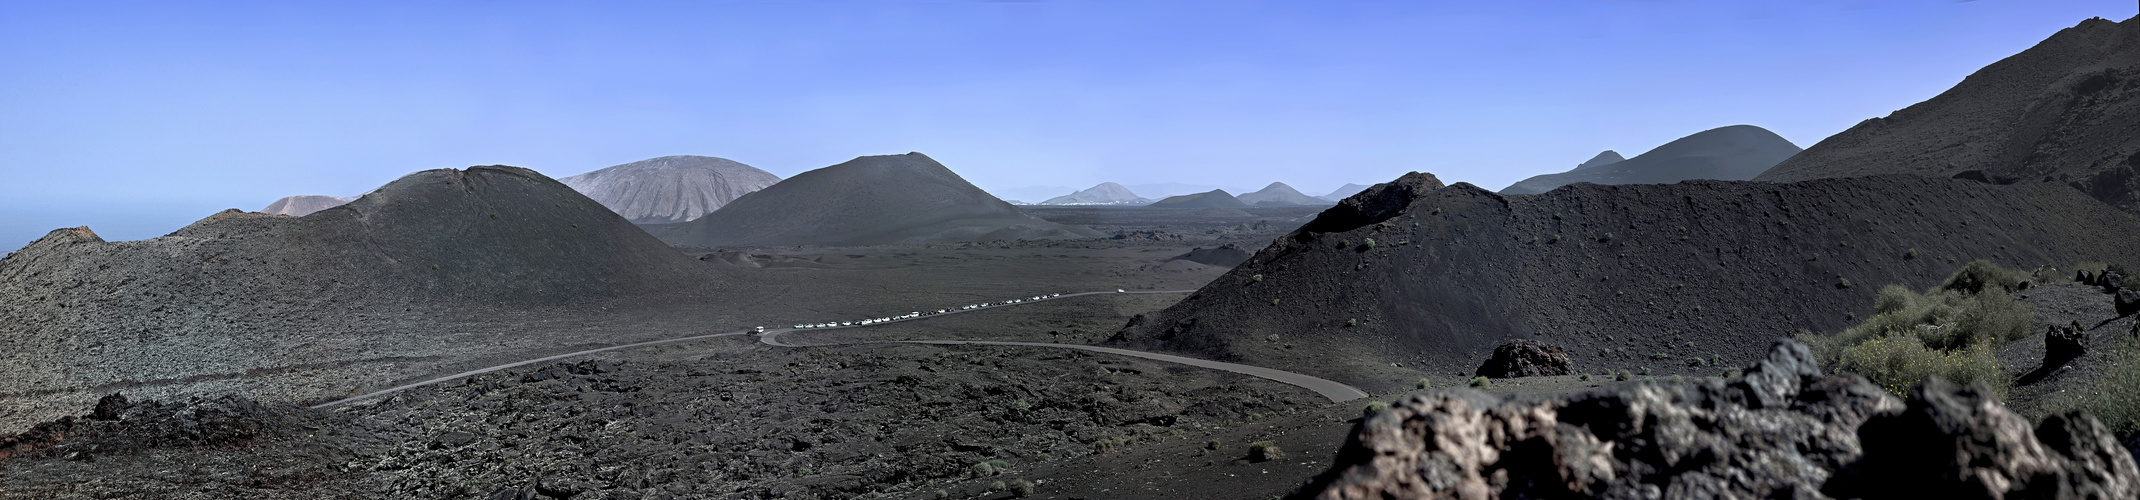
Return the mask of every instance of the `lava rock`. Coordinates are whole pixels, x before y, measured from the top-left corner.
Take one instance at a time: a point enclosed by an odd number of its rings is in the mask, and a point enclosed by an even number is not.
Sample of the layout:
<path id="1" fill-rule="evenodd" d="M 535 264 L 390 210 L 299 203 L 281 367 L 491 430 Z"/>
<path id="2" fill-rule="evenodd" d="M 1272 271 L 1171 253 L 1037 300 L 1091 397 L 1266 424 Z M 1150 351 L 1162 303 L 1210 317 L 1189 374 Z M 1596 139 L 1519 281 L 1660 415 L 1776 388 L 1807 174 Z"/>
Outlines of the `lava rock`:
<path id="1" fill-rule="evenodd" d="M 1903 404 L 1860 376 L 1823 376 L 1813 367 L 1811 351 L 1804 346 L 1784 339 L 1771 347 L 1768 357 L 1746 372 L 1761 375 L 1750 383 L 1636 384 L 1548 399 L 1517 395 L 1497 397 L 1465 388 L 1412 396 L 1358 424 L 1338 454 L 1334 466 L 1293 494 L 1293 498 L 1352 499 L 1383 498 L 1577 498 L 1592 497 L 1753 498 L 1798 497 L 1818 491 L 1833 472 L 1859 459 L 1858 425 L 1874 416 L 1901 412 Z"/>
<path id="2" fill-rule="evenodd" d="M 2079 283 L 2093 286 L 2096 285 L 2095 273 L 2087 270 L 2077 270 L 2074 280 Z"/>
<path id="3" fill-rule="evenodd" d="M 1963 388 L 1935 377 L 1913 390 L 1905 411 L 1870 418 L 1857 432 L 1865 455 L 1832 478 L 1821 492 L 1840 498 L 2140 498 L 2140 469 L 2098 419 L 2076 412 L 2045 419 L 2043 425 L 2032 430 L 2027 420 L 2005 409 L 1987 387 L 1980 385 Z"/>
<path id="4" fill-rule="evenodd" d="M 2125 277 L 2121 274 L 2113 271 L 2106 271 L 2099 276 L 2097 284 L 2107 290 L 2113 291 L 2118 290 L 2123 288 L 2124 280 Z"/>
<path id="5" fill-rule="evenodd" d="M 2140 291 L 2120 288 L 2114 294 L 2115 309 L 2120 316 L 2128 316 L 2136 313 L 2140 313 Z"/>
<path id="6" fill-rule="evenodd" d="M 2087 345 L 2085 329 L 2076 321 L 2069 325 L 2062 327 L 2052 326 L 2047 332 L 2045 338 L 2045 354 L 2043 365 L 2046 369 L 2059 367 L 2086 354 Z"/>
<path id="7" fill-rule="evenodd" d="M 1508 378 L 1534 376 L 1553 376 L 1570 374 L 1571 361 L 1561 347 L 1524 339 L 1514 339 L 1503 343 L 1494 350 L 1491 357 L 1475 371 L 1476 375 L 1492 378 Z"/>
<path id="8" fill-rule="evenodd" d="M 119 419 L 122 412 L 130 406 L 128 399 L 118 393 L 113 393 L 99 399 L 88 419 L 110 421 Z"/>

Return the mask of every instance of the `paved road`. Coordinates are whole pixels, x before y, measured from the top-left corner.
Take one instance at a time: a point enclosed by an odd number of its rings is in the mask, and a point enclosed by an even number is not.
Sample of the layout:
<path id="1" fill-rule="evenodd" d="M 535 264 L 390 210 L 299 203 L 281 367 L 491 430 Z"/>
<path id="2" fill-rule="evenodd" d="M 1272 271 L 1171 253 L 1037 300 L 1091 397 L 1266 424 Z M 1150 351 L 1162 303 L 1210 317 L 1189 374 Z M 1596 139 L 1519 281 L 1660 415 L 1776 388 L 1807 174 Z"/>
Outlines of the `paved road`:
<path id="1" fill-rule="evenodd" d="M 937 340 L 886 341 L 817 345 L 796 345 L 779 341 L 779 335 L 800 330 L 790 327 L 769 328 L 758 336 L 760 341 L 768 345 L 791 348 L 882 343 L 899 343 L 949 345 L 990 345 L 1076 349 L 1171 362 L 1250 375 L 1313 390 L 1336 403 L 1368 397 L 1364 391 L 1336 382 L 1307 375 L 1260 367 L 1130 350 L 1085 345 L 995 341 Z M 625 349 L 729 336 L 748 335 L 749 331 L 700 335 L 643 342 L 573 352 L 473 370 L 404 385 L 312 406 L 313 409 L 326 408 L 415 388 L 506 369 L 578 356 Z M 1196 290 L 1172 290 L 1168 291 L 1109 291 L 1074 293 L 1040 299 L 1028 299 L 1016 304 L 995 305 L 976 309 L 951 310 L 943 313 L 869 324 L 806 329 L 812 331 L 867 327 L 1026 304 L 1090 295 L 1162 294 L 1192 293 Z"/>

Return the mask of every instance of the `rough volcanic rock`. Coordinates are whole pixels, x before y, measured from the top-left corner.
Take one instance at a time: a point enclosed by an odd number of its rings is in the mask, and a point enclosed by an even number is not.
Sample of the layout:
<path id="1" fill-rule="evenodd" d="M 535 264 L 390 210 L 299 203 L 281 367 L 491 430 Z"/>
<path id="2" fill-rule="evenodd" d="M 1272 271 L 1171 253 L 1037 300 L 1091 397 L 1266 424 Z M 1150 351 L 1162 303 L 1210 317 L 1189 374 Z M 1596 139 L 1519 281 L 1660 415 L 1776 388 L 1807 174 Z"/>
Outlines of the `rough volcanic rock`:
<path id="1" fill-rule="evenodd" d="M 1168 259 L 1172 260 L 1185 260 L 1213 266 L 1226 267 L 1233 267 L 1247 260 L 1252 255 L 1234 243 L 1229 243 L 1212 249 L 1194 248 L 1190 252 Z"/>
<path id="2" fill-rule="evenodd" d="M 1250 205 L 1259 206 L 1285 206 L 1326 205 L 1330 203 L 1322 199 L 1308 196 L 1281 182 L 1273 182 L 1261 190 L 1236 196 L 1237 200 Z"/>
<path id="3" fill-rule="evenodd" d="M 1594 165 L 1600 158 L 1596 158 L 1570 171 L 1531 177 L 1501 190 L 1501 194 L 1533 194 L 1545 192 L 1564 185 L 1580 182 L 1603 184 L 1665 184 L 1693 179 L 1736 180 L 1750 179 L 1798 152 L 1800 148 L 1768 130 L 1749 125 L 1737 125 L 1703 131 L 1668 143 L 1630 159 Z"/>
<path id="4" fill-rule="evenodd" d="M 2059 367 L 2086 354 L 2087 350 L 2087 341 L 2086 330 L 2077 321 L 2067 326 L 2051 326 L 2045 334 L 2045 352 L 2042 366 L 2046 369 Z"/>
<path id="5" fill-rule="evenodd" d="M 1503 196 L 1461 183 L 1442 188 L 1430 175 L 1414 173 L 1347 199 L 1138 327 L 1126 328 L 1116 344 L 1304 372 L 1376 391 L 1401 389 L 1419 374 L 1392 368 L 1393 362 L 1431 372 L 1470 371 L 1506 338 L 1534 338 L 1564 346 L 1576 371 L 1652 368 L 1657 374 L 1716 374 L 1713 362 L 1754 359 L 1767 340 L 1803 331 L 1835 332 L 1868 315 L 1879 285 L 1894 283 L 1917 289 L 1936 285 L 1964 262 L 1982 258 L 2010 268 L 2093 261 L 2131 265 L 2131 248 L 2140 248 L 2140 221 L 2065 186 L 2042 183 L 2003 185 L 1901 175 L 1785 183 L 1692 181 L 1668 185 L 1574 185 L 1541 195 Z M 1315 335 L 1315 343 L 1275 347 L 1261 338 Z M 1161 331 L 1189 318 L 1199 327 L 1161 339 Z"/>
<path id="6" fill-rule="evenodd" d="M 1856 431 L 1865 455 L 1835 476 L 1822 491 L 1838 498 L 2140 498 L 2140 475 L 2133 458 L 2095 417 L 2076 412 L 2051 416 L 2032 429 L 2027 420 L 2005 409 L 1988 389 L 1981 386 L 1962 388 L 1935 377 L 1913 390 L 1905 410 L 1871 417 Z"/>
<path id="7" fill-rule="evenodd" d="M 261 210 L 262 213 L 285 215 L 299 217 L 345 204 L 356 199 L 356 197 L 342 197 L 319 195 L 301 195 L 281 198 Z"/>
<path id="8" fill-rule="evenodd" d="M 1046 205 L 1143 205 L 1152 203 L 1152 200 L 1139 196 L 1119 184 L 1111 182 L 1104 182 L 1096 186 L 1067 195 L 1051 198 L 1039 204 Z"/>
<path id="9" fill-rule="evenodd" d="M 2108 291 L 2113 292 L 2124 287 L 2125 277 L 2120 273 L 2113 271 L 2106 271 L 2097 276 L 2098 285 Z"/>
<path id="10" fill-rule="evenodd" d="M 1495 348 L 1492 356 L 1475 371 L 1475 375 L 1493 378 L 1509 378 L 1535 376 L 1551 376 L 1566 375 L 1570 373 L 1570 363 L 1567 355 L 1560 346 L 1546 344 L 1527 339 L 1512 339 Z"/>
<path id="11" fill-rule="evenodd" d="M 1223 190 L 1214 190 L 1209 192 L 1168 197 L 1146 206 L 1150 208 L 1249 208 L 1249 204 L 1245 203 Z"/>
<path id="12" fill-rule="evenodd" d="M 2140 472 L 2099 421 L 2076 413 L 2052 418 L 2036 429 L 1975 389 L 1958 389 L 1939 380 L 1924 384 L 1906 405 L 1856 375 L 1824 376 L 1810 365 L 1811 352 L 1796 342 L 1780 341 L 1742 379 L 1684 384 L 1625 384 L 1590 393 L 1541 400 L 1516 395 L 1498 398 L 1464 388 L 1410 397 L 1358 423 L 1330 469 L 1294 493 L 1293 498 L 1354 499 L 1393 498 L 1751 498 L 1865 497 L 1998 498 L 2010 492 L 2061 498 L 2131 498 Z M 1928 458 L 1925 449 L 1955 451 Z M 1975 485 L 1991 486 L 1989 493 L 1969 489 Z"/>
<path id="13" fill-rule="evenodd" d="M 613 166 L 557 180 L 633 222 L 643 224 L 680 223 L 701 217 L 716 210 L 739 197 L 775 184 L 781 180 L 778 176 L 745 164 L 722 158 L 684 155 L 654 158 Z"/>
<path id="14" fill-rule="evenodd" d="M 1898 173 L 1943 177 L 1976 169 L 1983 177 L 2003 183 L 2050 180 L 2069 185 L 2128 212 L 2140 208 L 2140 74 L 2140 22 L 2129 19 L 2121 23 L 2095 18 L 2061 31 L 2029 49 L 1986 66 L 1939 95 L 1880 118 L 1873 118 L 1825 139 L 1755 178 L 1774 182 Z"/>
<path id="15" fill-rule="evenodd" d="M 679 245 L 708 246 L 863 245 L 902 243 L 1036 239 L 1098 238 L 1101 234 L 1087 228 L 1067 226 L 1035 218 L 975 187 L 938 162 L 918 152 L 901 155 L 865 156 L 836 165 L 804 172 L 765 189 L 742 196 L 719 210 L 693 221 L 672 226 L 660 235 L 664 241 Z"/>
<path id="16" fill-rule="evenodd" d="M 296 421 L 291 413 L 307 411 L 295 408 L 270 407 L 240 396 L 194 397 L 174 402 L 150 401 L 128 404 L 124 398 L 115 394 L 100 402 L 89 417 L 82 418 L 68 417 L 35 426 L 29 432 L 0 438 L 0 461 L 13 457 L 86 459 L 88 455 L 111 455 L 132 454 L 158 448 L 221 448 L 244 447 L 293 426 Z"/>

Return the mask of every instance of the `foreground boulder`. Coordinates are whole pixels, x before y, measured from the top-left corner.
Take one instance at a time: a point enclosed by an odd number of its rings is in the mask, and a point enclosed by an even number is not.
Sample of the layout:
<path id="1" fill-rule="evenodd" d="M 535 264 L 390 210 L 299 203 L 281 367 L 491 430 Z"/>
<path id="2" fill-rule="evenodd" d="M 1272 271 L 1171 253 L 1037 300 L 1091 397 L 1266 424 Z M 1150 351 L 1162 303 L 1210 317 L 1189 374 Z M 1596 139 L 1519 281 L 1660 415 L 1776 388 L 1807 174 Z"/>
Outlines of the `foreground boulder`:
<path id="1" fill-rule="evenodd" d="M 1907 405 L 1856 375 L 1826 376 L 1819 372 L 1807 347 L 1785 339 L 1740 379 L 1689 384 L 1634 384 L 1559 398 L 1496 397 L 1464 388 L 1414 396 L 1358 423 L 1330 470 L 1310 481 L 1293 498 L 1348 499 L 1391 498 L 1817 498 L 1821 497 L 2034 498 L 2134 498 L 2140 472 L 2098 420 L 2082 414 L 2059 415 L 2037 430 L 1977 390 L 1934 381 L 1917 390 Z"/>
<path id="2" fill-rule="evenodd" d="M 1570 374 L 1571 364 L 1569 358 L 1561 347 L 1524 339 L 1515 339 L 1504 343 L 1496 348 L 1490 358 L 1475 371 L 1475 375 L 1493 378 L 1509 378 L 1535 376 L 1556 376 Z"/>

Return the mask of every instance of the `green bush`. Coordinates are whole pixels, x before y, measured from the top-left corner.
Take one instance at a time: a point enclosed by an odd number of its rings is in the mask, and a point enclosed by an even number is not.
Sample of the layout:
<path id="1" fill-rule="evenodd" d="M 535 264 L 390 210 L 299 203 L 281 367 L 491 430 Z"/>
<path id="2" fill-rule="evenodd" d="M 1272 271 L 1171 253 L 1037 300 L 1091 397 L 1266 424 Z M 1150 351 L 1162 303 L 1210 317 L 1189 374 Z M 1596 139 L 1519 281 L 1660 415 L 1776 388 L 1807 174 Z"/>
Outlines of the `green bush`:
<path id="1" fill-rule="evenodd" d="M 1432 387 L 1431 379 L 1423 377 L 1417 380 L 1416 384 L 1416 388 L 1421 389 L 1427 389 Z"/>
<path id="2" fill-rule="evenodd" d="M 1837 370 L 1860 374 L 1892 394 L 1905 398 L 1908 390 L 1935 375 L 1961 385 L 1983 382 L 1992 387 L 1996 393 L 2004 395 L 2009 380 L 1988 343 L 1979 343 L 1966 348 L 1949 351 L 1929 348 L 1913 336 L 1893 335 L 1873 339 L 1842 349 Z"/>
<path id="3" fill-rule="evenodd" d="M 975 477 L 985 477 L 994 476 L 1007 471 L 1009 467 L 1008 463 L 1002 460 L 988 460 L 988 461 L 977 463 L 969 467 L 969 472 Z"/>
<path id="4" fill-rule="evenodd" d="M 1208 450 L 1215 450 L 1219 449 L 1222 445 L 1221 441 L 1217 439 L 1209 439 L 1204 447 Z"/>
<path id="5" fill-rule="evenodd" d="M 2076 406 L 2099 418 L 2121 441 L 2140 436 L 2140 392 L 2133 389 L 2140 386 L 2140 341 L 2129 337 L 2104 354 L 2105 366 L 2091 385 L 2093 390 L 2080 392 Z"/>
<path id="6" fill-rule="evenodd" d="M 1254 441 L 1250 445 L 1249 458 L 1253 461 L 1262 461 L 1282 459 L 1284 455 L 1274 441 Z"/>
<path id="7" fill-rule="evenodd" d="M 1617 372 L 1615 379 L 1617 381 L 1630 381 L 1633 377 L 1631 372 L 1626 369 L 1622 369 Z"/>
<path id="8" fill-rule="evenodd" d="M 1347 320 L 1347 326 L 1354 327 L 1358 326 L 1358 321 L 1355 317 Z"/>
<path id="9" fill-rule="evenodd" d="M 1968 262 L 1941 285 L 1942 289 L 1958 291 L 1969 294 L 1976 294 L 1988 288 L 2011 290 L 2017 287 L 2022 278 L 2020 273 L 2005 269 L 1987 260 L 1979 259 Z"/>
<path id="10" fill-rule="evenodd" d="M 1001 481 L 995 481 L 990 484 L 988 489 L 991 491 L 1004 491 L 1008 488 L 1005 482 Z"/>
<path id="11" fill-rule="evenodd" d="M 1365 238 L 1363 244 L 1366 249 L 1373 249 L 1376 245 L 1376 241 L 1372 238 Z"/>
<path id="12" fill-rule="evenodd" d="M 1378 401 L 1374 401 L 1366 404 L 1363 409 L 1362 417 L 1372 417 L 1373 415 L 1389 408 L 1391 406 L 1386 402 Z"/>
<path id="13" fill-rule="evenodd" d="M 1250 281 L 1260 283 L 1264 279 L 1262 274 L 1255 274 L 1251 276 Z"/>
<path id="14" fill-rule="evenodd" d="M 1469 385 L 1474 388 L 1486 389 L 1491 387 L 1491 382 L 1486 376 L 1478 376 L 1473 378 L 1469 381 Z"/>
<path id="15" fill-rule="evenodd" d="M 1279 335 L 1275 334 L 1267 335 L 1266 340 L 1270 342 L 1275 342 L 1279 341 Z"/>
<path id="16" fill-rule="evenodd" d="M 1009 482 L 1007 491 L 1013 494 L 1014 497 L 1025 497 L 1034 494 L 1034 484 L 1031 482 L 1022 478 L 1016 478 Z"/>
<path id="17" fill-rule="evenodd" d="M 2013 298 L 2004 289 L 1992 288 L 1977 294 L 1970 300 L 1970 304 L 1959 313 L 1952 327 L 1944 329 L 1952 332 L 1945 335 L 1919 335 L 1928 346 L 1943 349 L 1955 349 L 1984 342 L 2001 343 L 2016 339 L 2022 336 L 2032 318 L 2032 313 L 2026 305 Z"/>

